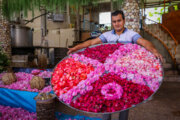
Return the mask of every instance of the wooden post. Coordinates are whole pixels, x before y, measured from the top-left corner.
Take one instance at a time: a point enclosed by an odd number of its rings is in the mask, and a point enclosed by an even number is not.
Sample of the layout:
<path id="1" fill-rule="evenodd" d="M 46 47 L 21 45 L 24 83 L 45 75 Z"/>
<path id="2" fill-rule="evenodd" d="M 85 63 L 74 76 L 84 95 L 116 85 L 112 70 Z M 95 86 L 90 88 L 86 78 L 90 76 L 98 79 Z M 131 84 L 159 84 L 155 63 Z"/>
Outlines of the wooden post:
<path id="1" fill-rule="evenodd" d="M 144 17 L 145 15 L 145 10 L 146 4 L 145 6 L 146 2 L 145 0 L 144 5 Z"/>
<path id="2" fill-rule="evenodd" d="M 111 14 L 113 11 L 113 0 L 111 0 Z M 111 21 L 111 29 L 113 29 L 112 23 Z M 111 16 L 111 20 L 112 22 L 112 17 Z"/>
<path id="3" fill-rule="evenodd" d="M 92 19 L 92 7 L 90 5 L 89 10 L 89 17 L 90 21 L 89 19 L 90 24 L 89 28 L 90 26 L 90 31 L 92 31 L 92 25 L 91 27 Z"/>
<path id="4" fill-rule="evenodd" d="M 41 27 L 42 33 L 42 37 L 46 36 L 46 35 L 47 31 L 46 33 L 47 28 L 45 27 L 47 27 L 46 22 L 46 15 L 42 15 L 44 16 L 41 16 Z M 43 7 L 41 10 L 41 14 L 45 14 L 46 12 L 46 11 Z"/>
<path id="5" fill-rule="evenodd" d="M 70 19 L 70 13 L 69 6 L 69 2 L 68 0 L 66 5 L 67 15 L 67 22 L 69 26 L 71 24 Z"/>
<path id="6" fill-rule="evenodd" d="M 83 21 L 84 23 L 84 19 L 85 9 L 83 5 L 83 14 L 82 12 Z"/>
<path id="7" fill-rule="evenodd" d="M 111 12 L 113 12 L 113 0 L 111 0 Z"/>
<path id="8" fill-rule="evenodd" d="M 165 13 L 165 0 L 164 1 L 164 15 Z"/>
<path id="9" fill-rule="evenodd" d="M 92 22 L 92 8 L 90 7 L 89 9 L 90 13 L 89 14 L 90 22 Z"/>
<path id="10" fill-rule="evenodd" d="M 76 41 L 79 41 L 80 39 L 80 16 L 79 12 L 80 10 L 80 6 L 78 4 L 78 7 L 76 11 Z"/>
<path id="11" fill-rule="evenodd" d="M 143 18 L 144 14 L 144 10 L 143 12 L 144 6 L 144 0 L 141 0 L 141 14 Z"/>

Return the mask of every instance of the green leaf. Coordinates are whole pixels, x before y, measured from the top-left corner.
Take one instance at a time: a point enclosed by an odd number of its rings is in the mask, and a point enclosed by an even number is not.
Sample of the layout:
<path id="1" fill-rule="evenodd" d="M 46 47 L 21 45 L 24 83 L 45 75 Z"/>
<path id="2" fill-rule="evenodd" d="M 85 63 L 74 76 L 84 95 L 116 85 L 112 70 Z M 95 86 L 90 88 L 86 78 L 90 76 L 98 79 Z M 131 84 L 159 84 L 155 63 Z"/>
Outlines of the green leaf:
<path id="1" fill-rule="evenodd" d="M 163 13 L 164 12 L 164 8 L 161 8 L 160 12 Z"/>
<path id="2" fill-rule="evenodd" d="M 158 12 L 154 12 L 154 14 L 160 14 Z"/>
<path id="3" fill-rule="evenodd" d="M 152 17 L 153 17 L 153 15 L 150 11 L 149 13 L 149 16 Z"/>
<path id="4" fill-rule="evenodd" d="M 174 5 L 175 10 L 178 10 L 178 6 L 176 5 Z"/>
<path id="5" fill-rule="evenodd" d="M 157 20 L 158 21 L 160 22 L 160 17 L 158 17 Z"/>

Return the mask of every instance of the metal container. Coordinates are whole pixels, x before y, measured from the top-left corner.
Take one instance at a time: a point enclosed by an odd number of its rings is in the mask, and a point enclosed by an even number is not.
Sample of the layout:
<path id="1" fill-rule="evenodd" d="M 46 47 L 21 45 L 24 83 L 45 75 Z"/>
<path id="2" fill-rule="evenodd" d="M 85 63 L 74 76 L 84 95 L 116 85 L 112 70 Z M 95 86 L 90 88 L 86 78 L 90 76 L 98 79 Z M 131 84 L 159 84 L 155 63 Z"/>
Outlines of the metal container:
<path id="1" fill-rule="evenodd" d="M 32 47 L 33 45 L 33 33 L 31 29 L 32 28 L 26 27 L 28 26 L 16 25 L 11 25 L 11 33 L 12 47 Z"/>

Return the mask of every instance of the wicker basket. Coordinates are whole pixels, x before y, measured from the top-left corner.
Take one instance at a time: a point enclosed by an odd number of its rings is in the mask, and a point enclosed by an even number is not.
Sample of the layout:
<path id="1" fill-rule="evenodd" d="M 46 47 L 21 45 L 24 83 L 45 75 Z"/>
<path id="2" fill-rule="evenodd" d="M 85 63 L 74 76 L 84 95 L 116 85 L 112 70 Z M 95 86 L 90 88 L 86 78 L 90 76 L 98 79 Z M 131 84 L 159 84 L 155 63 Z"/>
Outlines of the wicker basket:
<path id="1" fill-rule="evenodd" d="M 55 96 L 50 99 L 46 100 L 36 100 L 36 108 L 37 116 L 37 120 L 55 120 Z"/>
<path id="2" fill-rule="evenodd" d="M 17 81 L 15 74 L 12 72 L 7 73 L 3 74 L 2 79 L 3 84 L 5 85 L 9 85 Z"/>

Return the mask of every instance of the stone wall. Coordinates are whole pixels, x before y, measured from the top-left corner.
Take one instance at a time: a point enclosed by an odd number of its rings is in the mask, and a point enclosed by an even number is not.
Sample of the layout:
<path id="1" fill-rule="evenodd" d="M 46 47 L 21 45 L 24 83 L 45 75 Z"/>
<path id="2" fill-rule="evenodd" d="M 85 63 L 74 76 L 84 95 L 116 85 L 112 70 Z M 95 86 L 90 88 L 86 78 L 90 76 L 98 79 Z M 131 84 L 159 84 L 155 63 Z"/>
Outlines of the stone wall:
<path id="1" fill-rule="evenodd" d="M 8 58 L 11 59 L 11 45 L 10 30 L 10 26 L 8 21 L 4 18 L 2 14 L 2 10 L 1 6 L 2 4 L 2 0 L 0 0 L 0 43 L 2 50 L 6 55 L 7 53 Z"/>
<path id="2" fill-rule="evenodd" d="M 123 6 L 122 9 L 124 11 L 126 23 L 125 26 L 126 27 L 129 29 L 139 33 L 140 31 L 139 27 L 140 25 L 139 21 L 140 21 L 139 13 L 140 11 L 138 4 L 136 0 L 124 0 Z"/>

